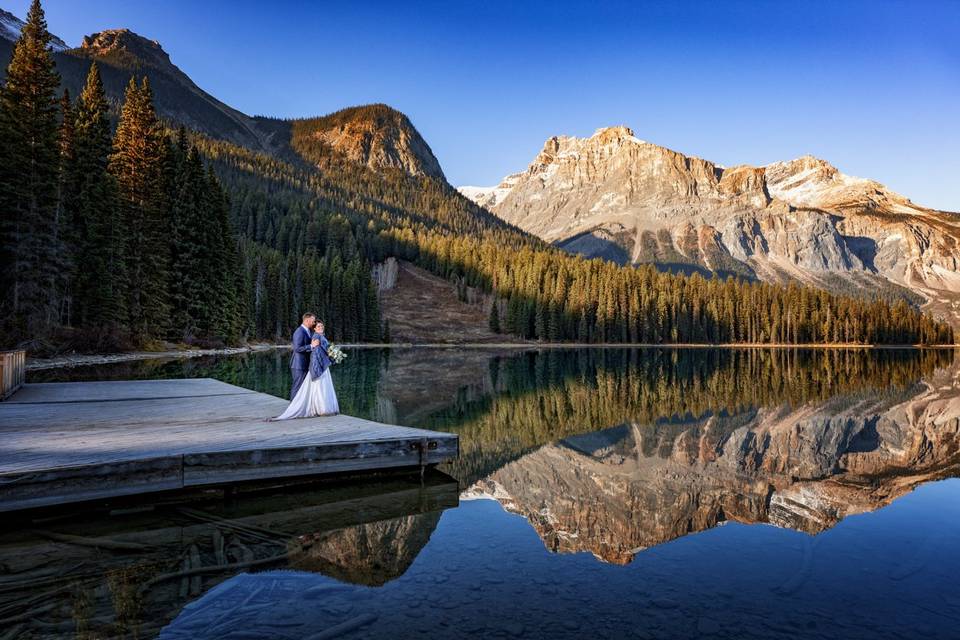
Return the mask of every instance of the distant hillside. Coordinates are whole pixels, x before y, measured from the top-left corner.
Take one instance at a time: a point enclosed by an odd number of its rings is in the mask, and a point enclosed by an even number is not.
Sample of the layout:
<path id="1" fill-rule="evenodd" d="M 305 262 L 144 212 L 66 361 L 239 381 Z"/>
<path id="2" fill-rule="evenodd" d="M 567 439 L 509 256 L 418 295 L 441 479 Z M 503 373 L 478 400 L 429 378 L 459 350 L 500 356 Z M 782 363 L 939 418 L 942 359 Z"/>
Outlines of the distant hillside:
<path id="1" fill-rule="evenodd" d="M 388 268 L 393 271 L 390 286 L 381 293 L 381 314 L 389 323 L 391 341 L 398 343 L 503 343 L 504 337 L 490 331 L 488 324 L 490 296 L 480 294 L 474 290 L 461 289 L 458 295 L 458 285 L 440 278 L 407 262 L 398 263 L 391 261 Z"/>

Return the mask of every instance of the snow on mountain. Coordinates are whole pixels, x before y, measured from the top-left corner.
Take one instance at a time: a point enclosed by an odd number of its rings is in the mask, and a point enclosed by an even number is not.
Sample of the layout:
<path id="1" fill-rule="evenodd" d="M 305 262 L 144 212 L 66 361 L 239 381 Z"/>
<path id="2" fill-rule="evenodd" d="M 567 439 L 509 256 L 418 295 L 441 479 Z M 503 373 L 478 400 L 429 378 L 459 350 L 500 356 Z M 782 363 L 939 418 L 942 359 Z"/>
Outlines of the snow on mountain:
<path id="1" fill-rule="evenodd" d="M 21 30 L 25 23 L 14 15 L 4 10 L 0 9 L 0 38 L 14 42 L 19 38 Z M 63 51 L 70 48 L 63 40 L 56 36 L 52 35 L 50 48 L 55 51 Z"/>
<path id="2" fill-rule="evenodd" d="M 498 185 L 490 187 L 462 186 L 457 188 L 459 192 L 469 199 L 486 208 L 491 208 L 503 201 L 520 179 L 521 174 L 519 173 L 505 177 Z"/>

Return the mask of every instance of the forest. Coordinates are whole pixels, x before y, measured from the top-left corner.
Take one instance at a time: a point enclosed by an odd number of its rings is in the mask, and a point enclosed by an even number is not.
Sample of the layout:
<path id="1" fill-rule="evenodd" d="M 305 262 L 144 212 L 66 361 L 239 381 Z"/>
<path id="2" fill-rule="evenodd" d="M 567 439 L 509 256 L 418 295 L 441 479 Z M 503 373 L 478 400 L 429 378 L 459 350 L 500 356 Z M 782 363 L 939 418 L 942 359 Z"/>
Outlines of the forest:
<path id="1" fill-rule="evenodd" d="M 250 204 L 240 184 L 229 195 L 184 128 L 175 131 L 156 116 L 150 83 L 132 77 L 115 117 L 104 91 L 97 63 L 93 61 L 82 93 L 75 101 L 65 92 L 58 96 L 60 80 L 48 48 L 50 39 L 39 4 L 34 2 L 0 90 L 0 196 L 4 309 L 0 330 L 6 346 L 25 346 L 40 352 L 69 349 L 103 351 L 149 346 L 163 340 L 196 345 L 236 344 L 252 338 L 274 339 L 298 323 L 292 320 L 306 305 L 339 318 L 342 337 L 377 341 L 380 332 L 375 293 L 369 275 L 369 265 L 356 254 L 333 246 L 329 250 L 277 251 L 238 235 L 231 219 L 234 202 L 242 208 Z M 250 198 L 270 197 L 260 192 Z"/>
<path id="2" fill-rule="evenodd" d="M 942 344 L 954 342 L 953 329 L 907 303 L 833 294 L 797 284 L 782 286 L 741 279 L 666 274 L 649 265 L 624 267 L 565 253 L 507 224 L 461 196 L 443 180 L 411 176 L 397 169 L 374 170 L 348 161 L 310 134 L 327 123 L 321 118 L 293 121 L 287 149 L 272 155 L 205 137 L 157 117 L 148 80 L 131 78 L 122 106 L 107 103 L 95 61 L 79 98 L 62 93 L 41 7 L 34 2 L 0 90 L 0 223 L 4 313 L 0 323 L 3 345 L 45 349 L 113 350 L 140 347 L 162 340 L 189 344 L 224 345 L 253 340 L 282 340 L 308 308 L 327 320 L 334 340 L 380 342 L 386 331 L 370 270 L 389 255 L 409 261 L 452 282 L 458 292 L 472 286 L 492 296 L 488 322 L 494 331 L 518 338 L 543 341 L 675 343 L 819 343 Z"/>

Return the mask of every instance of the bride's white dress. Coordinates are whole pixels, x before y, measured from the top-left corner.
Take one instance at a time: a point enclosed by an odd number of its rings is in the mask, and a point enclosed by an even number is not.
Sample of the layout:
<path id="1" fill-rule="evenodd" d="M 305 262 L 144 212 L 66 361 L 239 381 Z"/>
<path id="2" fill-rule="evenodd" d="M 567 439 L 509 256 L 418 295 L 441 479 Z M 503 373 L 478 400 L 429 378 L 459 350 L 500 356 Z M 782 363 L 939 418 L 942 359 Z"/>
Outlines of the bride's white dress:
<path id="1" fill-rule="evenodd" d="M 339 413 L 339 406 L 333 385 L 329 366 L 315 381 L 309 373 L 307 375 L 287 409 L 274 420 L 282 420 L 326 415 Z"/>

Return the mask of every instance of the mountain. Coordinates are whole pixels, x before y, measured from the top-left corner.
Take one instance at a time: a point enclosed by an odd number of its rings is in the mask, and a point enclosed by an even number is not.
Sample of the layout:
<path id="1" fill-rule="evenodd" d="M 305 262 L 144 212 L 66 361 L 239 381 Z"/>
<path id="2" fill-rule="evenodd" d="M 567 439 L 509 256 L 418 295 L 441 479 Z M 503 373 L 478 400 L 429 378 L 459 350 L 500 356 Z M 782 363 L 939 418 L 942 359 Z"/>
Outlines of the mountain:
<path id="1" fill-rule="evenodd" d="M 12 42 L 16 41 L 19 37 L 21 30 L 25 23 L 10 12 L 0 9 L 0 40 Z M 67 44 L 60 38 L 53 36 L 51 43 L 51 48 L 55 51 L 62 51 L 69 48 Z"/>
<path id="2" fill-rule="evenodd" d="M 628 127 L 599 128 L 591 138 L 551 137 L 526 171 L 508 176 L 496 187 L 461 187 L 460 192 L 504 219 L 571 252 L 626 263 L 652 263 L 665 270 L 730 275 L 781 283 L 793 280 L 837 292 L 876 292 L 924 304 L 933 312 L 960 323 L 960 216 L 923 207 L 873 181 L 847 176 L 823 160 L 809 156 L 759 167 L 744 165 L 728 168 L 638 139 Z"/>
<path id="3" fill-rule="evenodd" d="M 266 119 L 258 120 L 226 105 L 201 89 L 174 64 L 158 42 L 143 37 L 127 29 L 112 29 L 86 36 L 78 48 L 54 49 L 54 57 L 62 86 L 74 96 L 80 95 L 91 61 L 97 61 L 108 98 L 117 112 L 131 75 L 148 77 L 153 90 L 155 105 L 159 116 L 176 125 L 182 124 L 195 131 L 256 150 L 278 151 L 286 141 L 277 124 Z M 14 37 L 0 32 L 0 81 L 12 54 Z"/>
<path id="4" fill-rule="evenodd" d="M 332 153 L 340 155 L 343 159 L 375 170 L 395 168 L 415 176 L 424 176 L 445 181 L 445 177 L 438 161 L 430 148 L 406 115 L 384 104 L 375 104 L 343 109 L 327 116 L 293 120 L 293 146 L 300 150 L 311 148 L 311 155 L 320 156 Z"/>
<path id="5" fill-rule="evenodd" d="M 329 166 L 331 159 L 343 160 L 376 169 L 398 168 L 412 175 L 430 177 L 446 182 L 441 167 L 429 146 L 405 115 L 383 104 L 347 108 L 326 116 L 293 120 L 249 116 L 215 98 L 197 86 L 170 58 L 159 42 L 144 37 L 128 29 L 108 29 L 84 37 L 80 47 L 70 48 L 58 37 L 53 44 L 54 55 L 63 86 L 75 96 L 81 91 L 91 61 L 98 62 L 108 96 L 115 106 L 119 106 L 131 75 L 147 76 L 151 84 L 158 114 L 173 125 L 183 125 L 194 131 L 289 161 L 301 161 L 304 154 L 309 155 L 311 163 Z M 12 53 L 12 48 L 23 22 L 11 14 L 0 11 L 0 80 Z"/>

